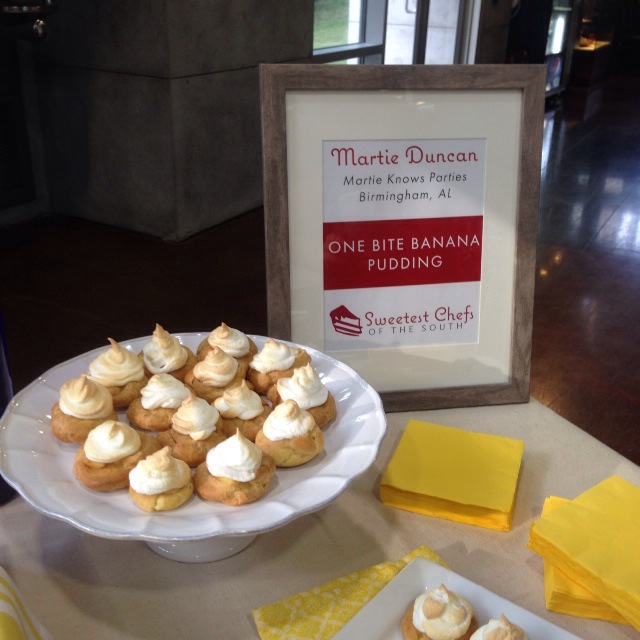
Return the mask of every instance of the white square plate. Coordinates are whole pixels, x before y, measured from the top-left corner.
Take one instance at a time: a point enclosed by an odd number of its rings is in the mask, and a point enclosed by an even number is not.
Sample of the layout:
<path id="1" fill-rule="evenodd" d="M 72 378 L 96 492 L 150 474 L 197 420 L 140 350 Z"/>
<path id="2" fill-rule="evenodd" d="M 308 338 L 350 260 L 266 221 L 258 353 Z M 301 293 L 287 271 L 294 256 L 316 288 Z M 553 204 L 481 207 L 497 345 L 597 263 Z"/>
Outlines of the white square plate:
<path id="1" fill-rule="evenodd" d="M 481 626 L 493 618 L 498 618 L 502 613 L 512 622 L 523 628 L 528 640 L 581 640 L 578 637 L 562 629 L 455 573 L 437 564 L 423 558 L 416 558 L 401 571 L 334 636 L 334 640 L 352 640 L 356 638 L 367 638 L 367 640 L 403 640 L 400 624 L 408 606 L 424 589 L 442 584 L 468 599 L 473 606 L 476 617 Z"/>

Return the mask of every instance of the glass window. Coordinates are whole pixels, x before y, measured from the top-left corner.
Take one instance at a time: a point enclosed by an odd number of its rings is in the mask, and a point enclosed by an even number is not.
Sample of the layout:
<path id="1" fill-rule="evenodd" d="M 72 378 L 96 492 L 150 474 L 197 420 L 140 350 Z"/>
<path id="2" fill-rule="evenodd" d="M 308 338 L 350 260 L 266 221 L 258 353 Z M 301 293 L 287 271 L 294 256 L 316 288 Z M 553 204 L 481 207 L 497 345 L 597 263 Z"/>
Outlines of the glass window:
<path id="1" fill-rule="evenodd" d="M 383 61 L 384 52 L 386 0 L 315 0 L 314 27 L 314 60 L 318 62 L 335 63 L 379 63 Z"/>
<path id="2" fill-rule="evenodd" d="M 481 5 L 481 0 L 388 0 L 385 55 L 385 64 L 438 64 L 473 63 L 475 58 L 476 38 Z"/>
<path id="3" fill-rule="evenodd" d="M 360 41 L 360 30 L 361 0 L 315 0 L 314 27 L 314 50 L 356 43 Z"/>

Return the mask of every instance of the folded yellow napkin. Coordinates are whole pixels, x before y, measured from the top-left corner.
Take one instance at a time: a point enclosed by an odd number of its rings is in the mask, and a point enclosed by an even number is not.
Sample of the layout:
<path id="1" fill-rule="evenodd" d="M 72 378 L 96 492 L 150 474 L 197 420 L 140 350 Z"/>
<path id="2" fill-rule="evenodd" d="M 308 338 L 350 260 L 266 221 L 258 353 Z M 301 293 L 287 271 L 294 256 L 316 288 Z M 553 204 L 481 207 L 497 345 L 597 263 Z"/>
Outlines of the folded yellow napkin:
<path id="1" fill-rule="evenodd" d="M 528 547 L 539 554 L 558 570 L 562 571 L 598 599 L 607 605 L 640 631 L 640 556 L 639 533 L 640 511 L 640 489 L 619 477 L 612 477 L 603 481 L 572 500 L 559 505 L 531 524 Z"/>
<path id="2" fill-rule="evenodd" d="M 621 615 L 577 582 L 565 572 L 551 564 L 547 559 L 543 557 L 544 573 L 544 581 L 545 601 L 547 609 L 560 613 L 624 624 L 629 624 Z M 560 497 L 550 496 L 543 505 L 542 513 L 543 517 L 562 504 L 565 504 L 568 500 Z"/>
<path id="3" fill-rule="evenodd" d="M 48 640 L 50 636 L 35 619 L 27 607 L 22 596 L 17 587 L 5 570 L 0 567 L 0 639 L 5 640 Z"/>
<path id="4" fill-rule="evenodd" d="M 388 505 L 415 512 L 507 532 L 511 527 L 517 485 L 524 447 L 523 441 L 506 437 L 472 432 L 442 425 L 410 420 L 388 465 L 380 484 L 380 495 L 382 502 Z"/>
<path id="5" fill-rule="evenodd" d="M 329 640 L 401 570 L 416 557 L 422 557 L 445 566 L 437 554 L 427 547 L 421 546 L 400 560 L 381 563 L 339 578 L 306 592 L 297 594 L 253 611 L 253 617 L 262 640 L 280 640 L 284 638 L 304 638 L 308 640 Z"/>

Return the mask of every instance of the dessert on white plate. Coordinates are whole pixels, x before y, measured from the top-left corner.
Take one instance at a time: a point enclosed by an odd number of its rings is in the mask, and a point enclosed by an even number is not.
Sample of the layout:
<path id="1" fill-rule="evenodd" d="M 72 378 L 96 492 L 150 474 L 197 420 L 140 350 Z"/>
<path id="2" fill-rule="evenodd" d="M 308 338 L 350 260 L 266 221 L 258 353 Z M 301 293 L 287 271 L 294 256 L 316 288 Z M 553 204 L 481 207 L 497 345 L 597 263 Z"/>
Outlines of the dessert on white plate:
<path id="1" fill-rule="evenodd" d="M 190 390 L 185 384 L 168 373 L 154 374 L 141 390 L 140 397 L 133 400 L 127 410 L 127 417 L 132 425 L 146 430 L 155 432 L 169 430 L 172 425 L 172 418 L 184 400 L 190 396 Z"/>
<path id="2" fill-rule="evenodd" d="M 100 353 L 89 365 L 88 378 L 101 384 L 108 389 L 112 396 L 115 409 L 124 409 L 140 394 L 140 390 L 147 384 L 148 378 L 145 374 L 144 366 L 137 356 L 122 346 L 112 338 L 108 338 L 111 347 Z"/>
<path id="3" fill-rule="evenodd" d="M 194 488 L 190 468 L 185 462 L 172 457 L 170 447 L 165 447 L 140 461 L 129 473 L 129 493 L 137 505 L 147 512 L 164 511 L 176 509 L 186 502 L 191 496 Z"/>
<path id="4" fill-rule="evenodd" d="M 239 432 L 229 438 L 208 453 L 205 462 L 198 466 L 194 475 L 195 490 L 202 498 L 223 503 L 232 506 L 243 505 L 257 501 L 265 494 L 275 473 L 275 461 Z"/>
<path id="5" fill-rule="evenodd" d="M 159 555 L 184 562 L 202 562 L 223 559 L 242 550 L 259 534 L 287 524 L 301 516 L 323 508 L 338 496 L 374 462 L 386 430 L 386 419 L 380 398 L 373 388 L 348 366 L 312 348 L 291 345 L 307 351 L 325 384 L 336 398 L 338 417 L 325 443 L 325 452 L 312 463 L 288 470 L 271 483 L 266 496 L 238 510 L 223 504 L 193 498 L 166 517 L 162 513 L 151 517 L 136 506 L 126 492 L 89 492 L 75 478 L 71 470 L 77 449 L 60 446 L 48 428 L 52 405 L 58 401 L 60 387 L 68 380 L 78 378 L 104 349 L 99 348 L 77 356 L 48 370 L 16 394 L 0 420 L 0 472 L 29 504 L 46 515 L 60 519 L 88 533 L 112 539 L 142 540 Z M 172 336 L 192 351 L 205 337 L 205 333 L 188 333 Z M 151 338 L 147 336 L 123 342 L 123 346 L 134 353 L 139 354 Z M 268 338 L 261 336 L 249 336 L 260 350 Z"/>
<path id="6" fill-rule="evenodd" d="M 173 456 L 187 463 L 189 467 L 194 468 L 204 461 L 209 451 L 225 440 L 225 436 L 218 430 L 219 412 L 203 399 L 191 394 L 181 405 L 173 416 L 171 421 L 172 425 L 171 429 L 159 433 L 157 437 L 160 443 L 171 448 Z"/>
<path id="7" fill-rule="evenodd" d="M 90 431 L 85 442 L 74 458 L 73 469 L 74 474 L 81 484 L 90 489 L 97 491 L 113 491 L 129 487 L 129 473 L 140 461 L 161 448 L 160 444 L 151 434 L 141 433 L 125 423 L 113 420 L 107 420 Z"/>
<path id="8" fill-rule="evenodd" d="M 181 344 L 179 340 L 164 329 L 160 324 L 157 324 L 151 338 L 143 346 L 142 351 L 139 355 L 149 376 L 161 373 L 167 373 L 183 381 L 186 374 L 197 363 L 197 359 L 191 348 Z"/>
<path id="9" fill-rule="evenodd" d="M 255 442 L 264 451 L 274 458 L 277 467 L 295 467 L 305 464 L 317 456 L 323 451 L 325 442 L 323 434 L 311 414 L 303 409 L 293 400 L 287 400 L 275 407 L 256 436 Z"/>
<path id="10" fill-rule="evenodd" d="M 112 395 L 104 386 L 89 379 L 85 373 L 79 377 L 68 380 L 60 387 L 58 400 L 51 409 L 51 433 L 62 442 L 82 444 L 91 430 L 107 419 L 116 420 L 117 414 L 114 408 Z"/>

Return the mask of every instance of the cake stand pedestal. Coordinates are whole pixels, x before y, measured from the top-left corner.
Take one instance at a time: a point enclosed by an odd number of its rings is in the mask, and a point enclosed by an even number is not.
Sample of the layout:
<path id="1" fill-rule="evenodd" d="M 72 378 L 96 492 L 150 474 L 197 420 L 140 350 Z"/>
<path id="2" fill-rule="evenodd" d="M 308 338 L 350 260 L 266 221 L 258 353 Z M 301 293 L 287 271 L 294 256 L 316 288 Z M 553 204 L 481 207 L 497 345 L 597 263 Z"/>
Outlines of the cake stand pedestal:
<path id="1" fill-rule="evenodd" d="M 168 559 L 185 563 L 202 563 L 218 561 L 232 556 L 242 551 L 255 539 L 256 535 L 223 536 L 191 541 L 175 541 L 146 542 L 147 546 L 156 553 Z"/>

